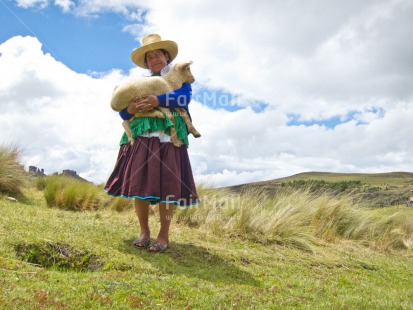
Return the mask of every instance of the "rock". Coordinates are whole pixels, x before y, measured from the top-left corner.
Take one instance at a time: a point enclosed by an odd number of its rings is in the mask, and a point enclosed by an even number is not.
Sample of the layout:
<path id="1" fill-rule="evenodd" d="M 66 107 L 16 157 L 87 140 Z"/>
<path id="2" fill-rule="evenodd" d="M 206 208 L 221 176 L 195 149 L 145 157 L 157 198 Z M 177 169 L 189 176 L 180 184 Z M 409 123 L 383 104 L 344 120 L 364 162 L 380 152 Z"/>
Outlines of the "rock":
<path id="1" fill-rule="evenodd" d="M 35 166 L 29 166 L 29 174 L 36 177 L 41 176 L 46 176 L 45 172 L 44 174 L 44 169 L 42 168 L 43 169 L 38 168 Z"/>

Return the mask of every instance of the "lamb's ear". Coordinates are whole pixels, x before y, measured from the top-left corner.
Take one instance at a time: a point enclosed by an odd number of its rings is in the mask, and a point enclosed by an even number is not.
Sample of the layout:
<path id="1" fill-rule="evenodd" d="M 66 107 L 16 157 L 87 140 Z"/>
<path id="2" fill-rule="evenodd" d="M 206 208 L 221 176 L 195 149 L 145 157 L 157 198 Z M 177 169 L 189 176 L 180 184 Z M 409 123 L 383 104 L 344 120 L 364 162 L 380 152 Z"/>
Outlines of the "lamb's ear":
<path id="1" fill-rule="evenodd" d="M 190 61 L 188 62 L 186 62 L 182 64 L 182 69 L 184 69 L 184 70 L 190 67 L 190 65 L 194 62 Z"/>

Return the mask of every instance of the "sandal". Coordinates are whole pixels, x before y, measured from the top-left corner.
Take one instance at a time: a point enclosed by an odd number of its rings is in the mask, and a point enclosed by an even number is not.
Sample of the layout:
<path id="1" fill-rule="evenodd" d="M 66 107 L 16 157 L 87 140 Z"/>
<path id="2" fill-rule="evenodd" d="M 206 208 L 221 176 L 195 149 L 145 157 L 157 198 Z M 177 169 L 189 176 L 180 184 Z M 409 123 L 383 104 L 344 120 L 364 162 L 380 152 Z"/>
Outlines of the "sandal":
<path id="1" fill-rule="evenodd" d="M 166 244 L 162 244 L 158 242 L 156 242 L 149 245 L 148 250 L 150 252 L 157 252 L 162 253 L 166 251 L 169 247 L 169 242 Z M 153 247 L 155 247 L 155 249 L 150 249 Z"/>
<path id="2" fill-rule="evenodd" d="M 150 245 L 150 240 L 138 238 L 139 239 L 135 239 L 133 242 L 134 247 L 138 248 L 139 249 L 147 249 Z"/>

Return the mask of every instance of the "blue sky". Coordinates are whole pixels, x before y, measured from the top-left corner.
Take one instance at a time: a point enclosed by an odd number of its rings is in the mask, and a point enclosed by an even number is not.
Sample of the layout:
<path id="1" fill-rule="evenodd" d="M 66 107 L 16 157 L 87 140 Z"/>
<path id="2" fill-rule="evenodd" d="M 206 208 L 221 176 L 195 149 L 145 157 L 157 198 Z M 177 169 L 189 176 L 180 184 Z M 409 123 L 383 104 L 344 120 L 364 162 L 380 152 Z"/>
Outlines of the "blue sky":
<path id="1" fill-rule="evenodd" d="M 34 165 L 45 169 L 46 173 L 70 169 L 97 183 L 105 181 L 113 166 L 122 132 L 119 116 L 109 109 L 108 103 L 113 87 L 125 78 L 149 74 L 130 62 L 130 52 L 140 45 L 141 38 L 148 33 L 160 33 L 164 39 L 176 40 L 180 51 L 175 62 L 191 60 L 196 81 L 193 85 L 193 99 L 190 105 L 191 114 L 197 128 L 203 135 L 201 139 L 190 139 L 189 151 L 196 181 L 216 186 L 223 186 L 278 178 L 306 171 L 361 172 L 412 171 L 413 90 L 413 43 L 405 38 L 413 37 L 413 4 L 411 0 L 322 1 L 240 1 L 230 0 L 225 4 L 232 10 L 216 10 L 223 5 L 217 0 L 188 2 L 183 0 L 172 1 L 88 0 L 0 0 L 0 119 L 0 144 L 17 143 L 24 149 L 22 160 L 25 166 Z"/>
<path id="2" fill-rule="evenodd" d="M 42 50 L 46 53 L 50 53 L 55 59 L 63 63 L 71 69 L 79 73 L 105 72 L 117 68 L 126 72 L 135 66 L 130 60 L 130 53 L 140 45 L 140 41 L 134 39 L 131 34 L 123 30 L 129 23 L 126 17 L 118 13 L 104 13 L 93 16 L 78 16 L 63 12 L 59 7 L 49 5 L 45 8 L 28 10 L 3 1 L 2 4 L 5 9 L 1 11 L 1 22 L 8 26 L 5 32 L 0 34 L 0 41 L 4 41 L 13 36 L 35 36 L 42 42 L 43 46 Z M 236 95 L 218 89 L 212 94 L 209 89 L 204 87 L 198 89 L 197 98 L 203 103 L 214 109 L 220 108 L 230 111 L 235 111 L 243 108 L 236 104 Z M 255 111 L 261 111 L 267 104 L 256 101 L 251 105 Z M 141 13 L 144 21 L 145 12 Z"/>
<path id="3" fill-rule="evenodd" d="M 126 24 L 125 18 L 115 13 L 107 13 L 94 17 L 79 17 L 69 13 L 64 13 L 57 6 L 49 6 L 44 9 L 21 9 L 10 1 L 2 0 L 0 8 L 0 20 L 2 24 L 7 26 L 0 31 L 0 39 L 2 43 L 9 38 L 17 35 L 26 36 L 36 36 L 43 44 L 43 51 L 51 54 L 56 60 L 60 61 L 76 72 L 83 73 L 91 71 L 106 71 L 116 68 L 128 70 L 133 66 L 129 58 L 130 52 L 141 44 L 128 33 L 121 30 Z"/>

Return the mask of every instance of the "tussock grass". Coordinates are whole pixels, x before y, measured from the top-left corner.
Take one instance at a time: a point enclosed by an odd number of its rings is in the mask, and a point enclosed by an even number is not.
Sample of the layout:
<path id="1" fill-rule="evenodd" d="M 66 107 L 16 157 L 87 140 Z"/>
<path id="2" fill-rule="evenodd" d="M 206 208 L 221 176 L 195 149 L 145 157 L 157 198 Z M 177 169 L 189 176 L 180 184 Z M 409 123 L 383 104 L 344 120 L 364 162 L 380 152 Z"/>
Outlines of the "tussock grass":
<path id="1" fill-rule="evenodd" d="M 368 244 L 373 248 L 384 250 L 397 249 L 404 249 L 413 250 L 413 209 L 405 206 L 397 206 L 386 208 L 365 210 L 361 211 L 355 225 L 350 226 L 346 231 L 344 236 L 353 240 L 358 240 L 362 243 Z"/>
<path id="2" fill-rule="evenodd" d="M 48 207 L 56 207 L 65 210 L 77 211 L 96 210 L 104 207 L 105 203 L 102 192 L 96 185 L 64 176 L 50 176 L 45 178 L 44 193 L 45 199 Z"/>
<path id="3" fill-rule="evenodd" d="M 112 202 L 110 203 L 109 204 L 111 209 L 116 211 L 119 212 L 129 211 L 133 209 L 134 209 L 134 200 L 132 199 L 123 198 L 119 197 L 114 197 L 110 198 Z"/>
<path id="4" fill-rule="evenodd" d="M 27 183 L 27 177 L 24 171 L 23 167 L 19 162 L 19 158 L 21 154 L 21 150 L 17 147 L 13 146 L 6 146 L 2 145 L 4 146 L 0 146 L 0 193 L 5 193 L 13 195 L 22 195 L 22 192 Z"/>
<path id="5" fill-rule="evenodd" d="M 37 177 L 32 180 L 32 183 L 37 190 L 42 191 L 46 188 L 47 184 L 48 177 L 40 176 L 42 177 Z"/>
<path id="6" fill-rule="evenodd" d="M 95 211 L 101 209 L 111 209 L 118 212 L 123 212 L 134 208 L 134 204 L 132 199 L 128 199 L 108 196 L 103 190 L 103 186 L 97 186 L 93 184 L 79 180 L 66 176 L 53 175 L 51 176 L 35 178 L 34 185 L 37 190 L 43 191 L 47 206 L 72 211 Z"/>
<path id="7" fill-rule="evenodd" d="M 365 206 L 354 204 L 351 195 L 337 195 L 333 196 L 326 193 L 315 193 L 309 189 L 290 189 L 280 192 L 274 196 L 267 196 L 264 192 L 250 189 L 239 194 L 235 194 L 225 190 L 215 190 L 200 188 L 199 193 L 203 202 L 197 207 L 179 211 L 176 216 L 177 221 L 188 226 L 211 230 L 214 234 L 238 236 L 261 243 L 276 243 L 294 247 L 311 252 L 314 246 L 321 243 L 331 242 L 335 243 L 350 240 L 379 250 L 412 249 L 413 233 L 413 209 L 406 207 L 391 207 L 383 209 L 372 209 Z"/>
<path id="8" fill-rule="evenodd" d="M 403 206 L 374 209 L 364 205 L 355 204 L 351 194 L 334 195 L 327 191 L 315 191 L 311 187 L 283 189 L 275 195 L 267 195 L 265 191 L 249 188 L 240 193 L 234 193 L 227 189 L 213 189 L 200 185 L 197 192 L 201 199 L 201 204 L 195 207 L 177 210 L 175 221 L 186 226 L 200 229 L 223 237 L 228 236 L 239 237 L 263 244 L 280 244 L 311 252 L 315 251 L 314 246 L 327 243 L 338 243 L 344 241 L 351 241 L 382 251 L 413 250 L 413 209 Z M 134 208 L 133 199 L 115 198 L 104 194 L 102 186 L 98 186 L 64 176 L 51 176 L 36 180 L 36 189 L 43 190 L 47 205 L 65 210 L 78 211 L 95 210 L 106 208 L 120 212 L 129 211 Z"/>

